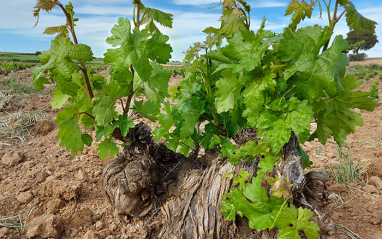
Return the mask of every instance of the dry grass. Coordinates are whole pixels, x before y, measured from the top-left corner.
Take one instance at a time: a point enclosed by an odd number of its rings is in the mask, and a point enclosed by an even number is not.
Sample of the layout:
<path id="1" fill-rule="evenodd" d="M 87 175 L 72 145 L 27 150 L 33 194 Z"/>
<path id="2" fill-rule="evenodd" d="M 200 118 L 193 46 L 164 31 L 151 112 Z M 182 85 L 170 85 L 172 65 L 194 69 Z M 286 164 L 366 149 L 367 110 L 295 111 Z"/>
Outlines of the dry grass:
<path id="1" fill-rule="evenodd" d="M 30 216 L 33 210 L 33 208 L 30 204 L 29 206 L 20 211 L 17 215 L 11 216 L 0 216 L 0 227 L 5 227 L 17 230 L 21 235 L 24 234 L 25 229 Z"/>
<path id="2" fill-rule="evenodd" d="M 7 114 L 0 118 L 0 139 L 7 137 L 14 138 L 18 138 L 21 142 L 25 142 L 26 140 L 25 136 L 28 132 L 30 128 L 34 126 L 37 122 L 43 119 L 47 118 L 48 114 L 43 110 L 37 110 L 32 112 L 24 113 L 19 112 L 17 113 Z"/>

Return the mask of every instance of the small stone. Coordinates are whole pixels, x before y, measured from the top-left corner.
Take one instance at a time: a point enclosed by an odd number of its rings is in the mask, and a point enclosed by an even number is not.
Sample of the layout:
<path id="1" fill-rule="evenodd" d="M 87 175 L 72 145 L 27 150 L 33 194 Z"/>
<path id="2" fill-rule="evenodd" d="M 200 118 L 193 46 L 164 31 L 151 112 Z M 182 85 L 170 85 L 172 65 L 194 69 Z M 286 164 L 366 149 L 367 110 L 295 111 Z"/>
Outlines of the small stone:
<path id="1" fill-rule="evenodd" d="M 0 238 L 8 238 L 6 237 L 10 230 L 10 229 L 6 227 L 2 227 L 1 229 L 0 227 Z"/>
<path id="2" fill-rule="evenodd" d="M 374 186 L 379 190 L 382 190 L 382 182 L 381 178 L 380 178 L 377 176 L 372 176 L 371 178 L 370 176 L 369 183 Z"/>
<path id="3" fill-rule="evenodd" d="M 334 153 L 330 152 L 329 152 L 325 155 L 330 159 L 334 159 L 336 156 Z"/>
<path id="4" fill-rule="evenodd" d="M 105 224 L 101 221 L 97 221 L 95 225 L 96 230 L 98 231 L 103 229 L 104 225 Z"/>
<path id="5" fill-rule="evenodd" d="M 105 238 L 106 239 L 114 239 L 116 238 L 112 235 L 110 235 Z"/>
<path id="6" fill-rule="evenodd" d="M 5 153 L 2 157 L 2 163 L 9 166 L 14 166 L 19 164 L 25 160 L 25 155 L 22 153 L 18 151 L 13 151 L 15 152 L 9 152 Z"/>
<path id="7" fill-rule="evenodd" d="M 17 201 L 18 201 L 23 204 L 29 203 L 33 198 L 33 197 L 32 193 L 28 191 L 29 192 L 23 192 L 21 193 L 16 197 Z"/>
<path id="8" fill-rule="evenodd" d="M 80 169 L 77 174 L 77 178 L 81 181 L 86 181 L 87 180 L 87 176 L 85 172 L 81 169 Z"/>
<path id="9" fill-rule="evenodd" d="M 377 225 L 381 223 L 382 219 L 381 221 L 381 218 L 373 217 L 370 219 L 370 221 L 373 225 Z"/>
<path id="10" fill-rule="evenodd" d="M 111 232 L 115 232 L 118 228 L 116 224 L 115 223 L 111 223 L 113 224 L 110 224 L 109 229 Z"/>
<path id="11" fill-rule="evenodd" d="M 26 230 L 26 238 L 52 238 L 56 239 L 61 237 L 64 229 L 63 225 L 59 217 L 55 216 L 56 215 L 49 214 L 48 216 L 44 215 L 36 218 L 32 221 L 29 224 Z"/>
<path id="12" fill-rule="evenodd" d="M 65 206 L 65 202 L 61 199 L 54 199 L 50 201 L 49 201 L 47 205 L 47 211 L 50 213 L 55 214 L 61 209 Z"/>
<path id="13" fill-rule="evenodd" d="M 82 239 L 95 239 L 97 238 L 94 232 L 95 231 L 90 230 L 88 231 L 83 235 Z"/>
<path id="14" fill-rule="evenodd" d="M 367 192 L 370 193 L 377 193 L 379 192 L 377 188 L 375 186 L 371 185 L 367 185 L 362 188 L 362 189 Z"/>
<path id="15" fill-rule="evenodd" d="M 337 193 L 339 193 L 347 191 L 347 189 L 346 185 L 342 184 L 333 184 L 335 185 L 331 185 L 329 188 L 330 191 Z"/>

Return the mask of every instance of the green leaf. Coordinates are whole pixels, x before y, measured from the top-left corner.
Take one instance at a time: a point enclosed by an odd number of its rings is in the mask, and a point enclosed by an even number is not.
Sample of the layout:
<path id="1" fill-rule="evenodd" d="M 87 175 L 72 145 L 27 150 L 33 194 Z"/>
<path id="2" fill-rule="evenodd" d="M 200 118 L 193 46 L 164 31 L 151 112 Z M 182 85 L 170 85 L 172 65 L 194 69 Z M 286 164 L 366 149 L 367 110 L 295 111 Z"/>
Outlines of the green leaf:
<path id="1" fill-rule="evenodd" d="M 84 144 L 90 147 L 92 143 L 93 139 L 92 138 L 89 134 L 83 134 L 82 133 L 81 138 Z"/>
<path id="2" fill-rule="evenodd" d="M 47 27 L 43 33 L 44 34 L 52 35 L 58 33 L 58 36 L 67 36 L 69 33 L 68 29 L 66 25 L 60 25 L 62 26 L 51 27 Z"/>
<path id="3" fill-rule="evenodd" d="M 146 101 L 143 105 L 143 100 L 141 101 L 135 101 L 134 103 L 138 113 L 145 117 L 146 118 L 154 122 L 157 120 L 157 115 L 159 114 L 160 110 L 159 106 L 155 103 L 151 101 Z"/>
<path id="4" fill-rule="evenodd" d="M 151 8 L 148 8 L 142 5 L 141 3 L 141 7 L 143 6 L 143 8 L 141 8 L 142 14 L 143 12 L 144 18 L 141 20 L 143 25 L 149 23 L 154 20 L 155 21 L 159 23 L 161 25 L 167 27 L 172 28 L 172 20 L 173 22 L 172 14 L 163 12 L 159 10 Z"/>
<path id="5" fill-rule="evenodd" d="M 80 68 L 72 60 L 76 60 L 80 62 L 92 61 L 92 52 L 89 46 L 82 44 L 73 44 L 69 38 L 63 37 L 58 37 L 51 41 L 51 48 L 47 51 L 43 51 L 39 58 L 42 65 L 34 69 L 33 76 L 34 81 L 38 80 L 43 72 L 51 71 L 55 74 L 63 76 L 71 76 L 73 72 L 77 71 Z"/>
<path id="6" fill-rule="evenodd" d="M 166 135 L 169 134 L 169 131 L 172 126 L 174 122 L 174 119 L 172 115 L 172 111 L 169 100 L 165 104 L 164 111 L 167 113 L 161 113 L 159 117 L 158 116 L 158 121 L 161 126 L 161 127 L 154 129 L 153 134 L 154 134 L 156 139 L 159 140 Z"/>
<path id="7" fill-rule="evenodd" d="M 325 101 L 321 101 L 315 106 L 321 109 L 316 115 L 317 128 L 311 137 L 311 139 L 317 137 L 321 143 L 325 144 L 330 135 L 333 135 L 336 142 L 341 146 L 342 146 L 346 138 L 349 133 L 354 133 L 356 126 L 363 126 L 363 121 L 360 114 L 349 109 L 356 108 L 370 111 L 374 110 L 377 103 L 376 99 L 372 98 L 368 92 L 354 91 L 354 88 L 359 85 L 359 81 L 352 76 L 348 75 L 340 81 L 344 87 L 344 91 L 337 96 L 332 98 L 329 98 Z"/>
<path id="8" fill-rule="evenodd" d="M 82 125 L 87 129 L 93 129 L 95 125 L 95 120 L 87 115 L 88 114 L 81 114 L 80 119 L 81 125 Z"/>
<path id="9" fill-rule="evenodd" d="M 234 185 L 240 184 L 239 185 L 239 190 L 243 190 L 246 184 L 246 182 L 249 178 L 251 176 L 251 172 L 250 174 L 249 172 L 242 169 L 241 171 L 240 169 L 240 173 L 238 177 L 234 177 L 233 184 Z"/>
<path id="10" fill-rule="evenodd" d="M 168 62 L 171 57 L 172 47 L 168 44 L 165 43 L 169 40 L 168 36 L 157 33 L 154 33 L 151 38 L 147 40 L 147 49 L 148 57 L 152 60 L 158 62 L 156 63 L 164 64 L 168 63 Z"/>
<path id="11" fill-rule="evenodd" d="M 153 70 L 149 81 L 145 81 L 143 82 L 144 94 L 150 101 L 154 102 L 159 105 L 160 103 L 164 101 L 164 98 L 169 96 L 168 91 L 168 82 L 171 75 L 170 71 L 164 69 L 164 67 L 154 62 L 150 62 Z"/>
<path id="12" fill-rule="evenodd" d="M 138 74 L 142 81 L 149 82 L 152 70 L 152 66 L 150 64 L 149 59 L 156 61 L 159 63 L 167 63 L 171 57 L 170 53 L 172 50 L 170 46 L 166 42 L 168 41 L 168 37 L 158 33 L 150 34 L 147 29 L 141 31 L 135 27 L 131 33 L 131 25 L 129 19 L 119 18 L 118 21 L 118 25 L 115 25 L 112 29 L 113 37 L 108 37 L 106 41 L 114 47 L 119 46 L 117 49 L 108 49 L 104 56 L 104 63 L 113 63 L 113 68 L 116 73 L 120 71 L 125 72 L 132 63 L 134 69 Z"/>
<path id="13" fill-rule="evenodd" d="M 245 28 L 244 26 L 245 24 L 246 16 L 242 10 L 240 8 L 236 7 L 236 8 L 224 10 L 220 19 L 221 23 L 222 21 L 220 30 L 223 34 L 228 35 L 233 34 L 239 31 L 240 29 Z"/>
<path id="14" fill-rule="evenodd" d="M 223 72 L 223 73 L 224 78 L 222 78 L 216 82 L 217 92 L 216 90 L 215 105 L 218 113 L 226 112 L 227 111 L 235 108 L 235 104 L 237 101 L 240 95 L 241 89 L 243 88 L 244 84 L 242 83 L 237 79 L 236 74 L 224 74 L 226 72 Z"/>
<path id="15" fill-rule="evenodd" d="M 338 35 L 334 40 L 331 47 L 324 52 L 323 54 L 319 55 L 320 49 L 330 38 L 332 33 L 328 27 L 323 28 L 317 25 L 303 28 L 294 33 L 289 29 L 285 29 L 282 40 L 274 44 L 274 49 L 284 62 L 290 62 L 290 64 L 284 73 L 284 77 L 289 85 L 294 86 L 296 94 L 300 99 L 307 99 L 311 101 L 325 96 L 325 93 L 332 97 L 342 90 L 340 79 L 344 76 L 348 60 L 346 54 L 342 53 L 348 48 L 348 42 Z"/>
<path id="16" fill-rule="evenodd" d="M 69 78 L 64 77 L 60 75 L 58 75 L 53 79 L 55 80 L 57 84 L 57 88 L 61 90 L 63 92 L 61 93 L 67 94 L 71 96 L 76 96 L 80 87 Z"/>
<path id="17" fill-rule="evenodd" d="M 278 161 L 276 157 L 272 155 L 267 155 L 269 154 L 265 155 L 261 158 L 260 159 L 259 167 L 262 168 L 259 171 L 264 174 L 270 172 L 274 169 L 275 163 L 277 161 Z"/>
<path id="18" fill-rule="evenodd" d="M 108 156 L 114 157 L 115 154 L 119 152 L 119 150 L 115 143 L 113 142 L 113 138 L 111 137 L 104 139 L 98 146 L 97 149 L 99 151 L 98 154 L 99 155 L 101 159 L 105 159 Z"/>
<path id="19" fill-rule="evenodd" d="M 134 127 L 135 125 L 133 121 L 128 115 L 124 113 L 125 114 L 119 115 L 118 121 L 116 122 L 119 126 L 120 124 L 120 128 L 122 136 L 126 136 L 129 131 L 129 129 Z"/>
<path id="20" fill-rule="evenodd" d="M 256 126 L 259 130 L 259 134 L 270 144 L 273 152 L 276 153 L 289 141 L 292 129 L 302 143 L 309 138 L 310 123 L 313 119 L 313 112 L 312 107 L 306 100 L 302 101 L 297 100 L 294 96 L 287 101 L 283 98 L 275 100 L 269 105 L 269 107 L 260 112 L 256 120 Z"/>
<path id="21" fill-rule="evenodd" d="M 198 110 L 191 110 L 184 113 L 182 113 L 182 117 L 185 121 L 182 124 L 182 126 L 180 130 L 180 137 L 184 139 L 194 134 L 195 128 L 196 123 L 199 118 L 200 114 L 196 111 Z"/>
<path id="22" fill-rule="evenodd" d="M 65 146 L 68 151 L 71 151 L 72 154 L 76 154 L 78 151 L 82 151 L 84 147 L 84 143 L 82 139 L 82 133 L 78 124 L 79 116 L 76 114 L 71 117 L 71 118 L 60 124 L 58 128 L 59 130 L 57 137 L 57 139 L 61 139 L 60 146 Z"/>
<path id="23" fill-rule="evenodd" d="M 297 26 L 301 21 L 305 19 L 305 17 L 311 18 L 313 8 L 304 1 L 301 2 L 301 3 L 297 0 L 292 0 L 288 6 L 288 7 L 285 13 L 285 16 L 290 15 L 292 14 L 290 27 L 293 28 Z"/>
<path id="24" fill-rule="evenodd" d="M 238 32 L 231 38 L 227 39 L 228 45 L 220 49 L 224 56 L 230 59 L 240 61 L 240 64 L 234 63 L 230 64 L 226 63 L 220 65 L 216 71 L 228 68 L 232 69 L 232 72 L 235 73 L 244 70 L 248 72 L 253 70 L 260 65 L 263 54 L 276 39 L 273 34 L 269 31 L 264 31 L 262 26 L 255 35 L 254 31 L 249 31 L 245 28 Z"/>
<path id="25" fill-rule="evenodd" d="M 267 148 L 264 144 L 260 143 L 258 144 L 255 140 L 251 140 L 246 143 L 246 145 L 240 147 L 235 153 L 235 154 L 228 158 L 228 162 L 232 164 L 236 164 L 240 163 L 240 161 L 244 160 L 248 162 L 250 162 L 254 160 L 260 153 L 264 153 L 267 152 L 266 148 Z"/>
<path id="26" fill-rule="evenodd" d="M 281 211 L 277 221 L 276 222 L 277 227 L 279 228 L 278 239 L 300 238 L 299 233 L 300 231 L 304 231 L 305 235 L 308 239 L 316 239 L 320 237 L 318 232 L 320 228 L 319 228 L 315 222 L 309 221 L 313 217 L 313 212 L 308 209 L 304 209 L 301 207 L 297 209 L 292 205 L 290 208 L 286 207 Z"/>
<path id="27" fill-rule="evenodd" d="M 221 205 L 222 203 L 222 212 L 226 220 L 235 220 L 236 218 L 236 209 L 235 207 L 230 201 L 226 200 L 222 200 Z"/>
<path id="28" fill-rule="evenodd" d="M 310 161 L 309 156 L 303 149 L 301 146 L 302 145 L 298 145 L 297 149 L 302 162 L 303 168 L 307 168 L 310 167 L 313 163 L 314 162 Z"/>
<path id="29" fill-rule="evenodd" d="M 108 125 L 114 118 L 115 110 L 115 101 L 117 101 L 109 96 L 100 95 L 96 95 L 92 100 L 94 105 L 93 112 L 94 117 L 95 115 L 95 120 L 97 124 L 97 125 L 102 126 Z"/>
<path id="30" fill-rule="evenodd" d="M 248 86 L 243 92 L 244 100 L 245 106 L 246 104 L 246 109 L 243 114 L 248 120 L 248 124 L 251 126 L 255 126 L 255 120 L 258 114 L 263 110 L 264 106 L 268 103 L 269 99 L 268 95 L 273 93 L 277 84 L 275 79 L 273 79 L 277 76 L 273 73 L 268 73 L 265 77 L 261 78 L 255 78 Z"/>
<path id="31" fill-rule="evenodd" d="M 50 84 L 50 82 L 47 78 L 43 77 L 38 77 L 40 78 L 33 79 L 33 84 L 35 87 L 37 91 L 44 89 L 44 84 Z M 42 69 L 38 69 L 36 68 L 38 67 L 34 68 L 32 72 L 33 72 L 33 76 L 36 75 L 38 75 L 40 70 Z"/>
<path id="32" fill-rule="evenodd" d="M 367 32 L 373 34 L 375 33 L 375 28 L 377 24 L 377 22 L 371 20 L 366 18 L 359 13 L 352 2 L 348 0 L 339 0 L 338 2 L 341 6 L 345 8 L 346 12 L 346 20 L 350 30 L 354 30 L 358 32 Z"/>
<path id="33" fill-rule="evenodd" d="M 57 90 L 52 94 L 53 98 L 51 102 L 52 109 L 59 109 L 63 107 L 63 106 L 67 101 L 70 97 L 69 95 L 65 94 L 64 94 L 59 90 L 55 89 Z"/>

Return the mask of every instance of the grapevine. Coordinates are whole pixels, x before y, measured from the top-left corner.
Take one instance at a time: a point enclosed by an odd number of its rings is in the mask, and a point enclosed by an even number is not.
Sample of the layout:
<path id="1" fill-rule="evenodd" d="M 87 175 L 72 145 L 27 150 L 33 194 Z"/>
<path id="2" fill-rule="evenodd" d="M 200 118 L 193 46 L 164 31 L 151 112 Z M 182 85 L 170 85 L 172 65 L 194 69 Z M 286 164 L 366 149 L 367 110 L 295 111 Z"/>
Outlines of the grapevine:
<path id="1" fill-rule="evenodd" d="M 111 77 L 93 76 L 86 67 L 86 63 L 92 60 L 92 52 L 89 46 L 79 43 L 74 30 L 76 19 L 71 2 L 65 8 L 58 0 L 38 0 L 34 13 L 38 18 L 40 10 L 50 11 L 57 6 L 61 8 L 67 19 L 66 25 L 47 28 L 45 34 L 57 34 L 49 50 L 39 55 L 41 65 L 34 70 L 34 84 L 38 90 L 49 82 L 45 75 L 53 78 L 57 83 L 51 108 L 62 109 L 55 122 L 59 125 L 58 137 L 66 148 L 74 154 L 93 143 L 93 138 L 87 131 L 94 128 L 100 157 L 114 156 L 119 150 L 116 144 L 116 139 L 128 145 L 127 134 L 134 124 L 130 116 L 134 111 L 153 121 L 158 121 L 160 126 L 152 132 L 158 140 L 164 138 L 169 149 L 179 152 L 194 159 L 204 150 L 218 150 L 221 157 L 233 164 L 257 160 L 260 168 L 253 178 L 246 170 L 233 177 L 234 188 L 224 196 L 222 212 L 227 220 L 235 220 L 237 214 L 249 220 L 249 227 L 259 230 L 278 228 L 278 238 L 300 238 L 299 234 L 302 230 L 307 238 L 318 238 L 319 226 L 310 220 L 314 213 L 307 208 L 295 207 L 295 196 L 304 183 L 304 175 L 291 175 L 286 166 L 294 164 L 302 172 L 302 166 L 307 167 L 312 163 L 300 145 L 309 140 L 317 139 L 324 144 L 330 136 L 341 146 L 349 133 L 353 133 L 363 122 L 359 114 L 351 109 L 374 110 L 376 101 L 370 93 L 355 90 L 363 82 L 351 75 L 344 75 L 348 61 L 346 53 L 350 45 L 340 35 L 331 40 L 335 25 L 344 15 L 350 30 L 374 32 L 376 23 L 360 15 L 349 0 L 335 0 L 333 16 L 331 13 L 331 2 L 291 0 L 285 15 L 291 15 L 291 24 L 280 34 L 266 30 L 266 18 L 255 33 L 251 28 L 250 15 L 251 7 L 244 1 L 221 0 L 222 9 L 221 26 L 217 28 L 209 27 L 203 31 L 208 35 L 203 43 L 196 43 L 188 49 L 183 63 L 187 68 L 179 85 L 168 90 L 168 81 L 171 73 L 161 65 L 167 63 L 171 57 L 172 48 L 167 42 L 169 38 L 161 33 L 155 24 L 172 27 L 172 15 L 145 6 L 138 0 L 133 1 L 134 7 L 133 19 L 119 18 L 117 23 L 112 29 L 112 36 L 106 40 L 113 48 L 104 53 L 104 62 L 111 65 Z M 329 24 L 324 27 L 316 25 L 299 28 L 299 22 L 311 17 L 313 8 L 327 9 Z M 234 140 L 238 133 L 255 128 L 256 138 L 249 139 L 242 145 Z M 299 153 L 292 163 L 288 161 L 288 147 L 296 147 Z M 147 102 L 135 100 L 134 96 L 145 95 Z M 310 134 L 310 125 L 313 120 L 318 128 Z M 123 110 L 116 111 L 117 101 Z M 179 103 L 171 105 L 168 98 Z M 269 190 L 262 186 L 266 182 L 269 186 Z M 345 10 L 338 15 L 340 6 Z"/>

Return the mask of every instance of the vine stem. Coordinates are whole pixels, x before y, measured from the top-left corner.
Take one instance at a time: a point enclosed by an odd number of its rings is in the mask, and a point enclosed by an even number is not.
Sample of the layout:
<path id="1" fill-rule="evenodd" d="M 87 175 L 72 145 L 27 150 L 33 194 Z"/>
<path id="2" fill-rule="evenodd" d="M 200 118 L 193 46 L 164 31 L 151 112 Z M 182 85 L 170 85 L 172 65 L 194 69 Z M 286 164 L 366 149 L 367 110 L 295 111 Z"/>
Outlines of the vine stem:
<path id="1" fill-rule="evenodd" d="M 70 31 L 72 35 L 74 43 L 78 46 L 78 42 L 76 34 L 74 30 L 74 25 L 72 21 L 72 19 L 68 12 L 67 12 L 65 8 L 61 3 L 60 1 L 56 0 L 55 3 L 61 8 L 65 15 L 70 26 Z M 81 66 L 79 67 L 80 69 L 83 73 L 85 80 L 88 92 L 88 94 L 91 100 L 94 98 L 94 95 L 92 90 L 90 81 L 88 75 L 86 66 L 84 62 L 80 62 Z"/>
<path id="2" fill-rule="evenodd" d="M 132 64 L 130 64 L 130 70 L 132 74 L 132 79 L 130 84 L 131 90 L 130 88 L 130 93 L 127 100 L 126 106 L 124 112 L 125 113 L 127 114 L 130 108 L 130 103 L 131 105 L 132 98 L 135 93 L 134 89 L 133 91 L 134 79 L 135 71 Z"/>
<path id="3" fill-rule="evenodd" d="M 346 11 L 345 9 L 337 18 L 338 7 L 339 3 L 338 0 L 336 0 L 333 16 L 332 18 L 330 15 L 330 7 L 331 1 L 329 1 L 329 4 L 326 4 L 325 0 L 324 2 L 327 8 L 329 23 L 329 27 L 332 33 L 334 29 L 337 22 L 339 21 Z M 329 38 L 327 42 L 325 44 L 323 48 L 322 52 L 326 51 L 329 45 L 330 39 L 332 38 Z"/>
<path id="4" fill-rule="evenodd" d="M 271 229 L 275 227 L 275 224 L 281 212 L 285 205 L 288 200 L 289 199 L 285 199 L 283 204 L 282 205 L 275 218 L 273 222 L 271 227 L 269 228 Z"/>
<path id="5" fill-rule="evenodd" d="M 77 114 L 82 115 L 80 114 L 85 114 L 92 118 L 92 119 L 96 119 L 95 118 L 94 116 L 89 114 L 90 113 L 84 112 L 80 112 Z"/>

